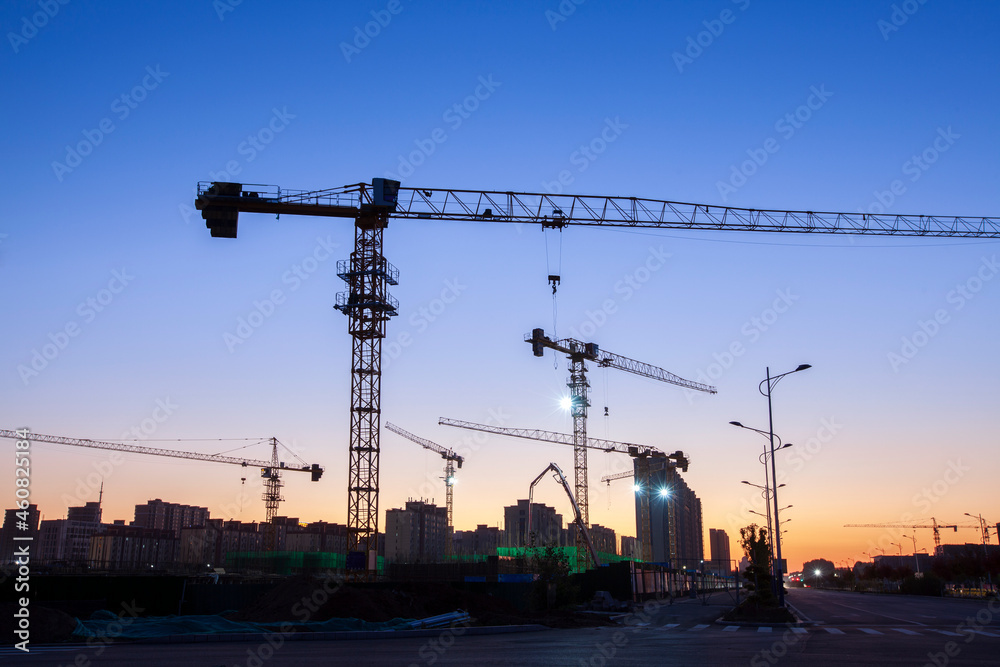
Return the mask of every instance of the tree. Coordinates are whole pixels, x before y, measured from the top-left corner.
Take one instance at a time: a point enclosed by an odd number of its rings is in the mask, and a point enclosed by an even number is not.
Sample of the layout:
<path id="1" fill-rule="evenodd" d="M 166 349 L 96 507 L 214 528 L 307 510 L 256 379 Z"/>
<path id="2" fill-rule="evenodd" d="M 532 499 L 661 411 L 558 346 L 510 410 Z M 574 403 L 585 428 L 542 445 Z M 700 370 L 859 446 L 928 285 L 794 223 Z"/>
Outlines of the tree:
<path id="1" fill-rule="evenodd" d="M 533 592 L 533 602 L 536 609 L 548 609 L 571 603 L 575 599 L 578 587 L 571 585 L 569 576 L 571 569 L 569 556 L 557 547 L 550 545 L 539 551 L 535 549 L 530 558 L 531 569 L 538 575 Z"/>
<path id="2" fill-rule="evenodd" d="M 747 569 L 746 574 L 751 592 L 749 599 L 762 606 L 771 606 L 777 604 L 772 588 L 770 547 L 766 529 L 754 523 L 740 529 L 740 544 L 750 564 Z"/>

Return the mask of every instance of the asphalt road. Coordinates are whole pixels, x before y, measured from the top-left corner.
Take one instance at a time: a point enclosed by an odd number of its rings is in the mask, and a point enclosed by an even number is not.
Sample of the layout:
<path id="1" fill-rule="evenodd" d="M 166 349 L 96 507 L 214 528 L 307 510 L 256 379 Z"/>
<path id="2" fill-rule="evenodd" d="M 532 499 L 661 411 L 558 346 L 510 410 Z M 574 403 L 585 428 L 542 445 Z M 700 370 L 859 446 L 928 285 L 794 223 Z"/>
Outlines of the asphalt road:
<path id="1" fill-rule="evenodd" d="M 894 626 L 915 628 L 928 627 L 953 630 L 970 616 L 974 617 L 982 608 L 987 610 L 982 616 L 990 615 L 993 630 L 1000 634 L 1000 605 L 994 602 L 992 612 L 986 602 L 963 599 L 852 593 L 809 589 L 790 589 L 787 600 L 806 617 L 813 621 L 825 624 L 854 626 L 861 625 Z"/>
<path id="2" fill-rule="evenodd" d="M 794 589 L 788 600 L 817 623 L 792 630 L 780 628 L 769 630 L 713 622 L 728 604 L 719 594 L 706 601 L 690 600 L 655 606 L 627 618 L 625 627 L 578 630 L 555 630 L 518 634 L 471 636 L 445 631 L 432 637 L 357 641 L 286 641 L 276 649 L 261 643 L 214 643 L 167 645 L 124 645 L 107 647 L 100 655 L 86 647 L 35 648 L 31 655 L 14 655 L 6 649 L 0 655 L 3 665 L 93 665 L 157 667 L 178 665 L 196 667 L 284 665 L 403 666 L 570 666 L 731 665 L 806 665 L 813 667 L 853 665 L 997 665 L 1000 661 L 1000 604 L 965 601 L 864 595 Z M 967 620 L 978 615 L 983 627 L 970 628 Z"/>

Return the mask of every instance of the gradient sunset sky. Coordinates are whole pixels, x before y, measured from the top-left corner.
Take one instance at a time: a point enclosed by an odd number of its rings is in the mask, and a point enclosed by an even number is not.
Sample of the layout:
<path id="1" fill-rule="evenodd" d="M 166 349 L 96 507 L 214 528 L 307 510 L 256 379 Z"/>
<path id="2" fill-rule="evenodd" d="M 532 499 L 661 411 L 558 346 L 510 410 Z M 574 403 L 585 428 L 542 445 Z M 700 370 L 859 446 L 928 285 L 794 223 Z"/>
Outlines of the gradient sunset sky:
<path id="1" fill-rule="evenodd" d="M 277 437 L 327 472 L 320 483 L 288 473 L 282 515 L 345 522 L 351 347 L 344 316 L 335 310 L 336 260 L 348 257 L 354 237 L 349 220 L 243 215 L 238 240 L 211 239 L 192 203 L 198 180 L 228 180 L 313 190 L 399 174 L 408 186 L 639 196 L 757 208 L 977 216 L 1000 216 L 1000 41 L 1000 6 L 991 2 L 597 2 L 413 3 L 139 2 L 46 4 L 17 0 L 0 9 L 4 82 L 3 177 L 6 205 L 0 228 L 4 344 L 0 348 L 0 426 L 52 434 L 113 440 L 146 423 L 145 439 Z M 534 358 L 521 337 L 535 327 L 596 342 L 603 348 L 718 387 L 718 395 L 701 395 L 613 370 L 592 369 L 591 435 L 687 451 L 692 465 L 685 478 L 703 502 L 706 557 L 708 528 L 726 528 L 735 546 L 756 493 L 741 480 L 762 484 L 761 437 L 727 424 L 732 420 L 767 429 L 767 403 L 756 391 L 767 367 L 781 373 L 807 362 L 814 368 L 783 380 L 774 393 L 775 430 L 795 447 L 777 456 L 788 531 L 783 548 L 793 570 L 808 558 L 851 559 L 900 539 L 842 524 L 920 519 L 968 523 L 967 511 L 997 523 L 1000 266 L 996 241 L 576 228 L 544 233 L 534 226 L 394 221 L 385 233 L 385 254 L 400 270 L 400 315 L 389 323 L 384 351 L 383 420 L 468 454 L 455 491 L 455 527 L 495 524 L 550 460 L 572 469 L 571 449 L 498 437 L 478 440 L 436 424 L 439 416 L 569 432 L 571 418 L 557 407 L 568 377 L 565 358 Z M 214 517 L 261 519 L 260 480 L 236 467 L 130 455 L 105 475 L 104 519 L 132 519 L 134 505 L 153 498 L 208 507 Z M 32 496 L 48 519 L 97 496 L 96 473 L 111 453 L 38 443 L 33 449 Z M 382 438 L 381 513 L 419 496 L 444 502 L 441 458 L 385 431 Z M 591 522 L 636 534 L 630 484 L 600 485 L 599 477 L 628 468 L 627 456 L 591 455 Z M 13 455 L 0 463 L 2 506 L 13 507 Z M 571 514 L 556 484 L 543 484 L 535 497 Z M 243 443 L 149 443 L 216 453 Z M 238 328 L 258 308 L 266 314 L 246 337 Z M 548 273 L 561 273 L 555 322 Z M 917 549 L 934 550 L 930 530 L 917 530 Z M 978 532 L 964 528 L 946 541 L 979 541 Z M 249 499 L 239 505 L 243 475 Z M 246 451 L 266 459 L 266 446 Z"/>

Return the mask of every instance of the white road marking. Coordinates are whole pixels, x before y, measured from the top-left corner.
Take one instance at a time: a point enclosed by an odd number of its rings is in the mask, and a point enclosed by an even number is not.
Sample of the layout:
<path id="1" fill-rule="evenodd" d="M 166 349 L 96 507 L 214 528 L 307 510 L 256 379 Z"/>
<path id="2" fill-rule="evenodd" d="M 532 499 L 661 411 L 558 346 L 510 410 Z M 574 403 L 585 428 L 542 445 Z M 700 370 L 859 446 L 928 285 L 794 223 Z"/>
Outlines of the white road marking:
<path id="1" fill-rule="evenodd" d="M 710 626 L 706 624 L 699 624 L 694 626 L 688 630 L 689 632 L 700 631 Z"/>
<path id="2" fill-rule="evenodd" d="M 929 630 L 934 632 L 948 636 L 958 637 L 959 636 L 963 636 L 958 633 L 930 628 Z"/>
<path id="3" fill-rule="evenodd" d="M 662 628 L 667 629 L 676 628 L 679 624 L 677 623 L 673 623 L 662 626 Z"/>
<path id="4" fill-rule="evenodd" d="M 732 632 L 739 630 L 739 626 L 727 626 L 723 628 L 723 631 Z"/>
<path id="5" fill-rule="evenodd" d="M 792 629 L 791 627 L 792 632 L 796 634 L 808 634 L 808 632 L 805 628 L 797 627 L 793 627 Z"/>
<path id="6" fill-rule="evenodd" d="M 851 606 L 836 602 L 831 601 L 828 603 L 865 613 L 872 614 L 911 624 L 922 626 L 926 624 L 902 618 L 899 618 L 880 613 Z"/>
<path id="7" fill-rule="evenodd" d="M 827 632 L 831 634 L 846 634 L 841 630 L 834 628 L 824 627 L 823 629 Z"/>
<path id="8" fill-rule="evenodd" d="M 758 633 L 771 633 L 773 629 L 769 626 L 762 626 L 758 628 Z"/>
<path id="9" fill-rule="evenodd" d="M 858 629 L 867 634 L 874 635 L 881 635 L 884 634 L 880 632 L 872 629 L 864 628 L 860 628 Z"/>
<path id="10" fill-rule="evenodd" d="M 991 637 L 1000 637 L 1000 634 L 997 634 L 980 630 L 971 630 L 974 632 L 978 634 L 980 634 Z"/>
<path id="11" fill-rule="evenodd" d="M 907 629 L 899 628 L 893 628 L 893 630 L 906 635 L 915 635 L 919 636 L 919 633 Z"/>

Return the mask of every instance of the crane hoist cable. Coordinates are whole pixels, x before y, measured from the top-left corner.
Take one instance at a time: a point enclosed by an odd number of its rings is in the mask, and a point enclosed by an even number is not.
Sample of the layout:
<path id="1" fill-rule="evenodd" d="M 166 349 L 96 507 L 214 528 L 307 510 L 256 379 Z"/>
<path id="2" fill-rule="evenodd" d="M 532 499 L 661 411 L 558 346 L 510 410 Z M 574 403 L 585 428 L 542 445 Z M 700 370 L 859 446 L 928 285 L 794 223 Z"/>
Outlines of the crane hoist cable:
<path id="1" fill-rule="evenodd" d="M 604 410 L 606 437 L 607 438 L 607 433 L 609 425 L 609 390 L 608 367 L 603 367 L 604 391 Z"/>
<path id="2" fill-rule="evenodd" d="M 553 274 L 551 256 L 549 245 L 549 229 L 543 227 L 543 234 L 545 238 L 545 243 L 546 265 L 548 282 L 552 289 L 553 332 L 557 332 L 558 307 L 557 298 L 557 288 L 561 281 L 562 241 L 561 228 L 557 229 L 559 236 L 559 240 L 557 248 L 555 273 Z"/>

